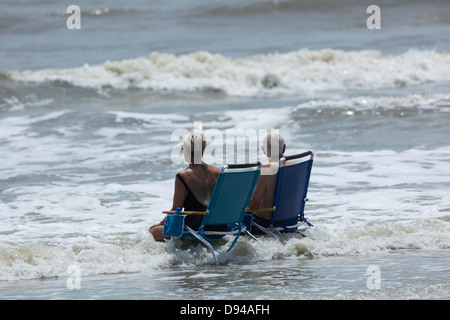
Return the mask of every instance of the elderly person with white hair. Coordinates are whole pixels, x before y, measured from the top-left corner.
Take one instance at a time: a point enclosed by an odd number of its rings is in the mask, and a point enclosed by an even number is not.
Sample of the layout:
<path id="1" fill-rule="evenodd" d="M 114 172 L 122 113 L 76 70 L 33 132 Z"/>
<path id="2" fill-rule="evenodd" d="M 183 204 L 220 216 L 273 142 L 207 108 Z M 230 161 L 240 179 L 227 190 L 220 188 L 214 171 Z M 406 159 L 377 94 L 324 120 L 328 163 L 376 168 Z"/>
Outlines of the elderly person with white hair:
<path id="1" fill-rule="evenodd" d="M 184 208 L 185 211 L 206 211 L 210 199 L 220 171 L 219 168 L 207 164 L 202 161 L 202 156 L 206 146 L 206 140 L 201 133 L 189 133 L 184 136 L 182 147 L 184 157 L 189 166 L 185 169 L 177 173 L 175 180 L 174 194 L 173 198 L 172 211 L 176 210 L 177 207 Z M 150 227 L 149 231 L 153 236 L 156 241 L 163 241 L 169 238 L 162 236 L 165 218 L 160 223 Z M 195 215 L 188 215 L 185 220 L 185 224 L 195 230 L 200 226 L 203 216 Z M 216 229 L 220 230 L 224 228 L 223 226 Z"/>
<path id="2" fill-rule="evenodd" d="M 266 208 L 272 208 L 275 190 L 276 180 L 276 174 L 279 160 L 283 157 L 286 147 L 283 136 L 276 133 L 269 133 L 264 139 L 262 149 L 268 158 L 269 159 L 269 163 L 263 165 L 263 169 L 261 174 L 259 177 L 249 204 L 249 210 L 255 210 Z M 269 227 L 272 211 L 269 210 L 265 211 L 258 211 L 253 213 L 255 222 L 256 222 L 264 227 Z M 282 166 L 294 164 L 291 162 L 283 161 Z M 265 174 L 263 174 L 264 166 L 267 169 Z"/>

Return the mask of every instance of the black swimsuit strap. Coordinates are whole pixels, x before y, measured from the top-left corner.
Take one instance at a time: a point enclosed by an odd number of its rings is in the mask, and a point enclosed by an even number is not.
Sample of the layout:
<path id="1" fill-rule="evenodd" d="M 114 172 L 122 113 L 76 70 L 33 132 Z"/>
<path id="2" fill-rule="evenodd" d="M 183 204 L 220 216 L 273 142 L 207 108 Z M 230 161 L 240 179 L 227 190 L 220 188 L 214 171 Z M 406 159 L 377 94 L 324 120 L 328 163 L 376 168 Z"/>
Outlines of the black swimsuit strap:
<path id="1" fill-rule="evenodd" d="M 177 174 L 177 176 L 184 185 L 186 189 L 187 193 L 183 204 L 184 210 L 191 211 L 204 211 L 208 208 L 201 203 L 200 203 L 190 189 L 187 184 L 181 176 L 181 175 Z M 201 221 L 203 217 L 199 216 L 197 217 L 200 217 L 199 221 Z M 190 217 L 189 217 L 189 219 L 194 219 Z"/>
<path id="2" fill-rule="evenodd" d="M 182 175 L 178 174 L 175 176 L 178 177 L 185 187 L 187 189 L 188 193 L 189 193 L 193 194 L 189 187 L 182 177 L 180 176 Z"/>
<path id="3" fill-rule="evenodd" d="M 188 197 L 192 197 L 193 198 L 192 200 L 196 202 L 197 202 L 197 204 L 201 206 L 206 208 L 197 198 L 191 190 L 187 184 L 181 176 L 180 174 L 175 175 L 178 177 L 185 187 L 188 192 Z"/>

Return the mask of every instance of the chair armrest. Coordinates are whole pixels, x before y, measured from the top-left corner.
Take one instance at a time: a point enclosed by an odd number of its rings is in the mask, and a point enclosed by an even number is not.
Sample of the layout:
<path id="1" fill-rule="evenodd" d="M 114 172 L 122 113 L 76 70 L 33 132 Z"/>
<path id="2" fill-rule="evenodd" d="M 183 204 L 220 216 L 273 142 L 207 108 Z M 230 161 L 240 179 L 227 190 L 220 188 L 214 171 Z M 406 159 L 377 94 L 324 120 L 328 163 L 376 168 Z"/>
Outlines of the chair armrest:
<path id="1" fill-rule="evenodd" d="M 179 211 L 180 214 L 193 215 L 207 215 L 209 214 L 209 210 L 205 211 Z M 163 214 L 173 214 L 177 211 L 162 211 Z"/>
<path id="2" fill-rule="evenodd" d="M 263 208 L 255 209 L 251 209 L 247 207 L 245 210 L 247 212 L 256 212 L 271 211 L 275 211 L 276 207 L 277 206 L 274 206 L 270 208 Z"/>

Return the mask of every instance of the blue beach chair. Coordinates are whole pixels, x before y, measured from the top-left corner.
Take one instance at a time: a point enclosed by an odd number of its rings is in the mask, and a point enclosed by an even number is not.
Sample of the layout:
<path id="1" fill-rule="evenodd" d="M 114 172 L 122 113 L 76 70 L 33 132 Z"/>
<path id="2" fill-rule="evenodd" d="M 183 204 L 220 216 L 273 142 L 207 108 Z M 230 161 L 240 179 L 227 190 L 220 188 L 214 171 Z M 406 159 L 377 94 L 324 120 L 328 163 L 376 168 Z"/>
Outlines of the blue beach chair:
<path id="1" fill-rule="evenodd" d="M 243 221 L 249 201 L 260 173 L 260 164 L 227 165 L 222 168 L 217 180 L 208 206 L 206 212 L 188 211 L 181 211 L 178 207 L 176 211 L 163 211 L 167 216 L 164 227 L 163 235 L 171 237 L 175 237 L 183 239 L 195 238 L 207 246 L 211 252 L 216 262 L 218 262 L 216 252 L 221 253 L 214 249 L 210 242 L 226 235 L 231 235 L 235 237 L 227 251 L 228 252 L 233 248 L 240 235 L 245 232 Z M 199 214 L 204 216 L 200 227 L 196 231 L 184 224 L 184 218 L 189 214 Z M 223 231 L 207 231 L 204 227 L 211 226 L 222 226 L 227 225 L 227 229 Z"/>
<path id="2" fill-rule="evenodd" d="M 313 161 L 314 152 L 308 151 L 303 153 L 285 157 L 280 160 L 276 180 L 276 184 L 273 204 L 273 208 L 261 208 L 256 211 L 273 211 L 269 224 L 263 226 L 255 216 L 249 229 L 255 227 L 260 230 L 265 234 L 277 237 L 276 232 L 290 232 L 300 234 L 305 237 L 306 236 L 297 229 L 302 226 L 313 226 L 304 216 L 305 202 L 307 199 L 307 194 Z M 280 166 L 283 160 L 299 160 L 296 164 L 284 166 Z"/>

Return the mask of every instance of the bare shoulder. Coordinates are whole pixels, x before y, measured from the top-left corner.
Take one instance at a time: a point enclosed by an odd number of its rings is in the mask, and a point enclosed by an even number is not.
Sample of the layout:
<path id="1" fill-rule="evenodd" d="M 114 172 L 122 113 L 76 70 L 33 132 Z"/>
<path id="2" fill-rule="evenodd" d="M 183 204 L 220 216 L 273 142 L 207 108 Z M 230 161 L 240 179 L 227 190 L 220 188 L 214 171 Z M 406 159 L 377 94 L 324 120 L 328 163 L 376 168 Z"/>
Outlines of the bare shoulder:
<path id="1" fill-rule="evenodd" d="M 192 175 L 193 174 L 192 169 L 188 167 L 189 168 L 186 168 L 178 172 L 178 176 L 179 175 L 182 177 L 187 177 Z"/>
<path id="2" fill-rule="evenodd" d="M 209 173 L 210 173 L 217 177 L 219 175 L 220 171 L 220 169 L 219 168 L 214 166 L 208 165 L 208 169 Z"/>

